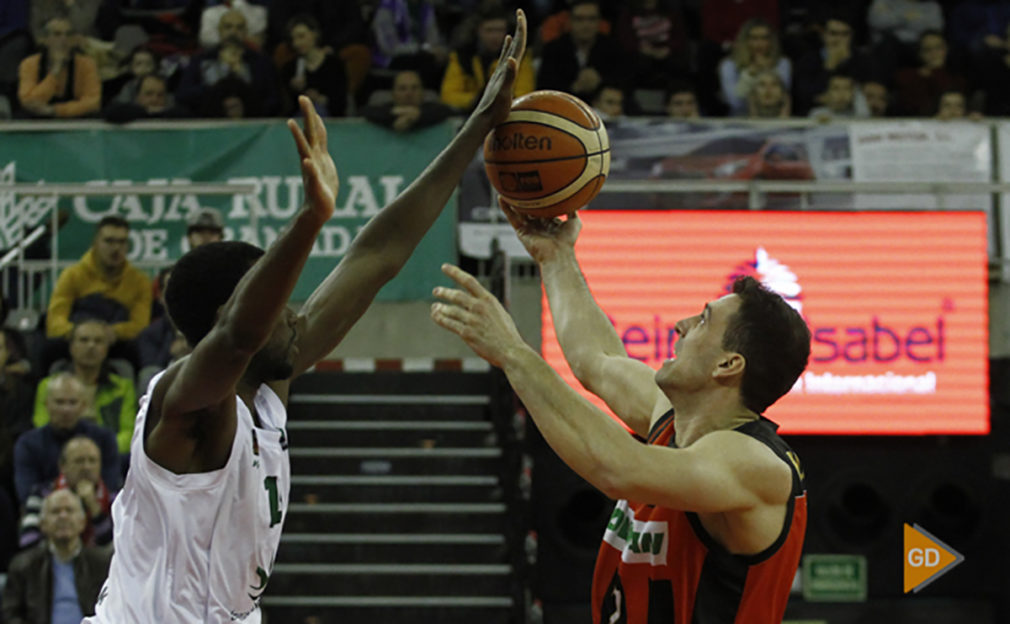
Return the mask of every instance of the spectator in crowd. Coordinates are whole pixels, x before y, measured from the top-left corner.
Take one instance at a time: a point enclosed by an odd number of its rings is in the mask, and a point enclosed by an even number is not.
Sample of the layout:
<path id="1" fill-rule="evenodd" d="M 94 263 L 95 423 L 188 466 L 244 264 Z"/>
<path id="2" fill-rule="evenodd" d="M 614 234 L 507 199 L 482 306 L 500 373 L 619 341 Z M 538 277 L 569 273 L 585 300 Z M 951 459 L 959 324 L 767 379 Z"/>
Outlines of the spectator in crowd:
<path id="1" fill-rule="evenodd" d="M 297 108 L 297 96 L 304 94 L 310 99 L 321 116 L 345 116 L 347 101 L 347 78 L 343 62 L 328 46 L 324 46 L 323 35 L 319 22 L 310 14 L 295 15 L 288 23 L 287 36 L 292 49 L 297 56 L 285 64 L 280 70 L 281 84 L 287 95 L 285 105 L 288 113 L 293 114 Z"/>
<path id="2" fill-rule="evenodd" d="M 224 240 L 224 221 L 219 210 L 212 208 L 203 208 L 190 215 L 187 219 L 186 241 L 190 250 L 205 244 Z"/>
<path id="3" fill-rule="evenodd" d="M 176 93 L 176 98 L 181 104 L 203 116 L 220 116 L 234 118 L 265 116 L 273 115 L 278 109 L 277 81 L 273 66 L 269 59 L 246 45 L 247 27 L 243 13 L 234 9 L 230 9 L 222 14 L 218 26 L 220 43 L 193 57 L 182 74 Z M 228 98 L 238 98 L 237 102 Z M 236 107 L 241 103 L 241 111 Z"/>
<path id="4" fill-rule="evenodd" d="M 233 11 L 241 14 L 245 25 L 241 34 L 243 42 L 253 48 L 260 49 L 265 41 L 268 24 L 268 8 L 252 3 L 247 0 L 231 0 L 208 6 L 203 9 L 200 18 L 199 41 L 201 48 L 212 48 L 219 45 L 231 32 L 227 29 L 234 27 L 234 23 L 222 29 L 221 22 L 229 12 Z"/>
<path id="5" fill-rule="evenodd" d="M 620 48 L 612 38 L 599 33 L 600 5 L 596 0 L 574 0 L 571 5 L 571 31 L 544 46 L 537 83 L 538 89 L 553 89 L 568 92 L 588 101 L 602 83 L 618 83 L 623 69 L 623 59 Z"/>
<path id="6" fill-rule="evenodd" d="M 686 84 L 678 84 L 668 89 L 666 96 L 666 109 L 668 117 L 678 120 L 691 120 L 701 118 L 697 94 L 693 88 Z"/>
<path id="7" fill-rule="evenodd" d="M 70 490 L 82 501 L 86 514 L 86 527 L 81 537 L 84 544 L 90 546 L 111 544 L 113 536 L 111 504 L 117 492 L 109 490 L 101 478 L 101 451 L 93 440 L 85 436 L 71 438 L 63 447 L 59 461 L 60 474 L 54 481 L 37 485 L 29 496 L 25 503 L 20 526 L 19 542 L 20 548 L 26 548 L 38 542 L 41 537 L 41 513 L 44 502 L 52 492 L 59 490 Z"/>
<path id="8" fill-rule="evenodd" d="M 132 374 L 117 374 L 108 361 L 110 331 L 107 324 L 100 320 L 91 319 L 77 323 L 71 333 L 69 340 L 70 360 L 54 363 L 54 375 L 41 380 L 37 389 L 33 421 L 36 427 L 40 427 L 50 421 L 51 415 L 48 410 L 47 387 L 61 372 L 70 372 L 82 382 L 88 394 L 88 408 L 83 415 L 111 431 L 117 438 L 119 450 L 124 454 L 129 452 L 137 406 Z"/>
<path id="9" fill-rule="evenodd" d="M 441 85 L 441 101 L 457 110 L 468 112 L 473 107 L 497 65 L 499 53 L 509 28 L 509 15 L 499 4 L 490 4 L 481 11 L 476 26 L 476 32 L 465 45 L 449 54 L 448 64 Z M 535 87 L 535 77 L 531 55 L 526 55 L 520 62 L 514 88 L 514 96 L 518 97 L 533 91 Z"/>
<path id="10" fill-rule="evenodd" d="M 866 102 L 870 117 L 886 117 L 890 115 L 890 93 L 886 83 L 877 79 L 871 79 L 863 83 L 862 88 L 863 95 Z"/>
<path id="11" fill-rule="evenodd" d="M 774 27 L 778 26 L 779 4 L 778 0 L 750 0 L 744 3 L 737 0 L 706 0 L 700 3 L 701 34 L 703 40 L 720 47 L 732 44 L 744 23 L 755 18 L 763 19 Z"/>
<path id="12" fill-rule="evenodd" d="M 142 331 L 137 341 L 140 358 L 140 368 L 137 387 L 140 394 L 146 393 L 150 380 L 159 372 L 167 368 L 169 364 L 189 353 L 191 350 L 183 335 L 175 328 L 169 317 L 165 314 L 160 316 Z M 161 304 L 165 307 L 164 296 L 170 276 L 172 271 L 168 270 L 159 275 L 160 284 L 159 297 Z"/>
<path id="13" fill-rule="evenodd" d="M 980 109 L 988 116 L 1010 116 L 1010 22 L 1006 28 L 1007 33 L 1005 38 L 1000 40 L 1001 45 L 987 48 L 980 56 L 976 73 L 977 77 L 977 82 L 983 101 Z"/>
<path id="14" fill-rule="evenodd" d="M 834 16 L 826 19 L 823 24 L 822 35 L 823 47 L 812 51 L 800 58 L 796 65 L 793 86 L 794 113 L 805 116 L 814 106 L 823 104 L 827 94 L 829 78 L 834 74 L 841 73 L 851 76 L 858 82 L 870 75 L 873 66 L 871 60 L 853 47 L 853 25 L 840 16 Z"/>
<path id="15" fill-rule="evenodd" d="M 32 389 L 25 377 L 25 360 L 18 361 L 17 356 L 10 347 L 12 330 L 5 328 L 0 334 L 0 439 L 6 437 L 10 447 L 19 435 L 32 427 L 31 417 L 32 409 Z M 5 463 L 1 460 L 5 454 L 3 449 L 4 443 L 0 441 L 0 467 Z"/>
<path id="16" fill-rule="evenodd" d="M 384 104 L 375 104 L 364 107 L 359 113 L 370 122 L 390 128 L 398 132 L 405 132 L 413 129 L 426 127 L 442 121 L 452 113 L 452 109 L 440 101 L 425 101 L 423 85 L 419 74 L 412 70 L 402 70 L 394 77 L 391 102 Z"/>
<path id="17" fill-rule="evenodd" d="M 37 485 L 50 482 L 59 476 L 59 458 L 63 445 L 72 438 L 83 435 L 93 440 L 100 447 L 102 460 L 101 478 L 110 490 L 120 489 L 120 459 L 114 434 L 106 428 L 82 418 L 89 406 L 87 390 L 83 383 L 71 373 L 61 373 L 53 378 L 47 386 L 45 399 L 50 422 L 44 426 L 30 430 L 19 437 L 15 445 L 14 462 L 14 474 L 16 490 L 19 501 L 22 505 Z"/>
<path id="18" fill-rule="evenodd" d="M 756 75 L 748 100 L 749 117 L 753 119 L 779 119 L 791 117 L 791 100 L 789 92 L 785 87 L 781 77 L 778 73 L 772 70 L 764 70 Z"/>
<path id="19" fill-rule="evenodd" d="M 625 57 L 631 60 L 634 86 L 638 88 L 663 89 L 672 77 L 685 76 L 688 71 L 688 39 L 684 16 L 681 10 L 673 5 L 671 0 L 632 0 L 623 7 L 617 23 L 617 37 L 623 49 Z"/>
<path id="20" fill-rule="evenodd" d="M 865 118 L 870 116 L 869 109 L 864 96 L 852 76 L 841 73 L 836 73 L 830 77 L 828 87 L 823 105 L 810 110 L 809 117 L 823 121 L 837 119 Z"/>
<path id="21" fill-rule="evenodd" d="M 936 0 L 873 0 L 867 14 L 867 19 L 873 41 L 877 43 L 891 37 L 901 44 L 914 47 L 925 31 L 942 31 L 944 24 L 942 8 Z"/>
<path id="22" fill-rule="evenodd" d="M 109 105 L 104 112 L 105 119 L 114 123 L 124 123 L 140 119 L 179 118 L 186 116 L 186 112 L 177 107 L 171 105 L 166 80 L 158 74 L 151 74 L 139 79 L 139 87 L 133 103 L 124 103 L 114 102 Z"/>
<path id="23" fill-rule="evenodd" d="M 47 539 L 33 548 L 17 555 L 11 563 L 3 596 L 2 619 L 10 624 L 79 624 L 84 617 L 94 614 L 96 602 L 108 572 L 112 553 L 110 549 L 85 545 L 80 537 L 86 526 L 86 514 L 81 500 L 69 490 L 60 489 L 49 495 L 43 503 L 41 515 L 41 528 Z"/>
<path id="24" fill-rule="evenodd" d="M 719 74 L 721 91 L 732 116 L 743 116 L 749 114 L 749 95 L 757 75 L 766 70 L 772 70 L 778 74 L 787 92 L 790 88 L 792 68 L 791 63 L 781 52 L 777 35 L 769 23 L 761 19 L 755 18 L 745 23 L 741 28 L 733 45 L 732 52 L 719 65 Z"/>
<path id="25" fill-rule="evenodd" d="M 976 119 L 980 117 L 977 115 L 970 115 L 968 111 L 968 107 L 966 98 L 963 92 L 953 89 L 944 92 L 939 95 L 936 107 L 937 111 L 934 117 L 938 120 L 945 121 L 971 118 Z"/>
<path id="26" fill-rule="evenodd" d="M 624 94 L 621 89 L 613 85 L 605 84 L 601 84 L 597 90 L 590 103 L 604 121 L 616 120 L 624 115 Z"/>
<path id="27" fill-rule="evenodd" d="M 949 9 L 946 32 L 952 46 L 958 49 L 968 50 L 974 54 L 979 54 L 987 48 L 1003 48 L 1002 39 L 1010 25 L 1010 3 L 987 0 L 962 0 L 949 3 Z"/>
<path id="28" fill-rule="evenodd" d="M 107 81 L 103 86 L 103 92 L 112 97 L 108 99 L 108 103 L 131 104 L 136 102 L 136 97 L 140 87 L 140 81 L 146 76 L 158 73 L 160 61 L 152 50 L 143 46 L 138 46 L 132 50 L 126 61 L 126 71 L 120 76 L 112 80 Z"/>
<path id="29" fill-rule="evenodd" d="M 80 46 L 84 37 L 98 37 L 96 23 L 103 0 L 31 0 L 30 6 L 31 33 L 36 40 L 41 41 L 47 36 L 48 21 L 53 17 L 58 15 L 69 20 L 74 46 Z"/>
<path id="30" fill-rule="evenodd" d="M 18 98 L 22 108 L 32 116 L 68 118 L 83 117 L 97 113 L 101 104 L 101 84 L 95 62 L 71 45 L 73 30 L 70 19 L 59 15 L 46 21 L 43 51 L 25 58 L 19 66 Z"/>
<path id="31" fill-rule="evenodd" d="M 576 3 L 572 0 L 559 0 L 555 2 L 551 0 L 540 0 L 548 4 L 561 4 L 563 8 L 552 12 L 543 19 L 538 28 L 538 38 L 540 43 L 544 45 L 556 40 L 571 30 L 571 12 L 568 8 Z M 611 22 L 601 16 L 598 23 L 598 32 L 603 35 L 611 35 L 613 28 Z"/>
<path id="32" fill-rule="evenodd" d="M 79 262 L 67 268 L 60 274 L 52 293 L 46 315 L 46 334 L 50 341 L 45 363 L 46 367 L 65 353 L 65 342 L 76 321 L 83 319 L 100 319 L 109 323 L 117 341 L 113 347 L 113 356 L 126 358 L 136 365 L 136 353 L 131 341 L 150 323 L 151 289 L 149 278 L 141 271 L 130 264 L 126 258 L 129 241 L 129 223 L 118 215 L 108 215 L 99 221 L 91 247 Z M 54 345 L 53 340 L 61 341 Z"/>
<path id="33" fill-rule="evenodd" d="M 937 31 L 928 31 L 921 36 L 919 43 L 920 67 L 900 70 L 896 76 L 896 111 L 899 116 L 929 116 L 935 111 L 935 107 L 941 93 L 951 90 L 963 91 L 966 87 L 966 80 L 948 68 L 948 47 L 943 35 Z"/>
<path id="34" fill-rule="evenodd" d="M 434 4 L 429 0 L 380 0 L 372 19 L 372 31 L 374 39 L 373 63 L 376 67 L 394 69 L 412 69 L 418 72 L 427 88 L 435 88 L 441 78 L 448 54 L 438 22 Z"/>

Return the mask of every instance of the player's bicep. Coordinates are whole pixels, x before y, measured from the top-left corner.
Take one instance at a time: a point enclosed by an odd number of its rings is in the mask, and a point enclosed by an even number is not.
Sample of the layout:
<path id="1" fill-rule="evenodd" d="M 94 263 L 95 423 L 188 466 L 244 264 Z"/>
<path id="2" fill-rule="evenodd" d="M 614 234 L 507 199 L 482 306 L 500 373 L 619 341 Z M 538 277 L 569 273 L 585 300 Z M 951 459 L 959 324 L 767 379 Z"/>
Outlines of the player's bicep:
<path id="1" fill-rule="evenodd" d="M 597 357 L 580 371 L 579 381 L 591 392 L 602 399 L 615 414 L 620 418 L 637 434 L 643 437 L 648 435 L 654 414 L 667 411 L 670 407 L 670 403 L 655 382 L 655 370 L 644 363 L 629 357 L 616 355 Z"/>

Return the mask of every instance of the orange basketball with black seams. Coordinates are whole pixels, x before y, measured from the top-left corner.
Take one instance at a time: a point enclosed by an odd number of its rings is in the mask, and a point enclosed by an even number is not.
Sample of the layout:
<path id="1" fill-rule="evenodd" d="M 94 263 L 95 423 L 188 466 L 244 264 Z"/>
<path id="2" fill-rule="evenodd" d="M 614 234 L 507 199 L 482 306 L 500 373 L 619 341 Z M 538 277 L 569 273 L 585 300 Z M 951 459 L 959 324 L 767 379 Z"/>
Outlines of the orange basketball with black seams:
<path id="1" fill-rule="evenodd" d="M 606 129 L 596 112 L 577 97 L 558 91 L 541 90 L 533 92 L 514 101 L 508 118 L 488 135 L 484 144 L 485 169 L 491 182 L 503 198 L 519 212 L 536 217 L 552 217 L 572 212 L 582 207 L 596 196 L 609 173 L 610 149 Z"/>

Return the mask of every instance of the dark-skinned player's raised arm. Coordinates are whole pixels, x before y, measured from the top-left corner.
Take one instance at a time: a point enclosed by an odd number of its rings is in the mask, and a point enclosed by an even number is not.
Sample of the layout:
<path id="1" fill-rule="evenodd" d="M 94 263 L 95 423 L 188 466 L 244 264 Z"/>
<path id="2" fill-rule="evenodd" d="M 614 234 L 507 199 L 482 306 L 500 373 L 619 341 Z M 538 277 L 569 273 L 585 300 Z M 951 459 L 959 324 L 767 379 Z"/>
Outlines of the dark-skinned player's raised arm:
<path id="1" fill-rule="evenodd" d="M 354 239 L 345 257 L 306 302 L 300 313 L 306 317 L 306 330 L 298 337 L 299 353 L 295 366 L 295 374 L 305 370 L 330 353 L 371 303 L 379 289 L 397 274 L 443 209 L 466 167 L 490 130 L 508 116 L 518 67 L 526 49 L 526 21 L 524 13 L 518 10 L 514 35 L 506 37 L 495 69 L 476 108 L 450 143 L 408 188 L 373 218 Z"/>

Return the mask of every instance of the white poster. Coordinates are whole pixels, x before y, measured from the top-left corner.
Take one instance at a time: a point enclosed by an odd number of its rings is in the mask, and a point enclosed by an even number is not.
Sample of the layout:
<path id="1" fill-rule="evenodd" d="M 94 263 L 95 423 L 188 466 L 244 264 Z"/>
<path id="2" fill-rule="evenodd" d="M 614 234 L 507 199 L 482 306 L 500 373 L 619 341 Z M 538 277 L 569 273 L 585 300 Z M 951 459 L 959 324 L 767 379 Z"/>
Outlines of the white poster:
<path id="1" fill-rule="evenodd" d="M 900 182 L 919 183 L 970 182 L 988 183 L 992 181 L 992 153 L 989 124 L 969 122 L 909 121 L 905 122 L 860 123 L 849 124 L 854 182 Z M 995 231 L 992 220 L 992 196 L 986 193 L 961 194 L 919 193 L 897 194 L 882 194 L 862 193 L 856 197 L 855 207 L 862 209 L 881 209 L 922 210 L 951 209 L 984 210 L 989 214 L 990 252 L 994 249 L 993 242 Z"/>

